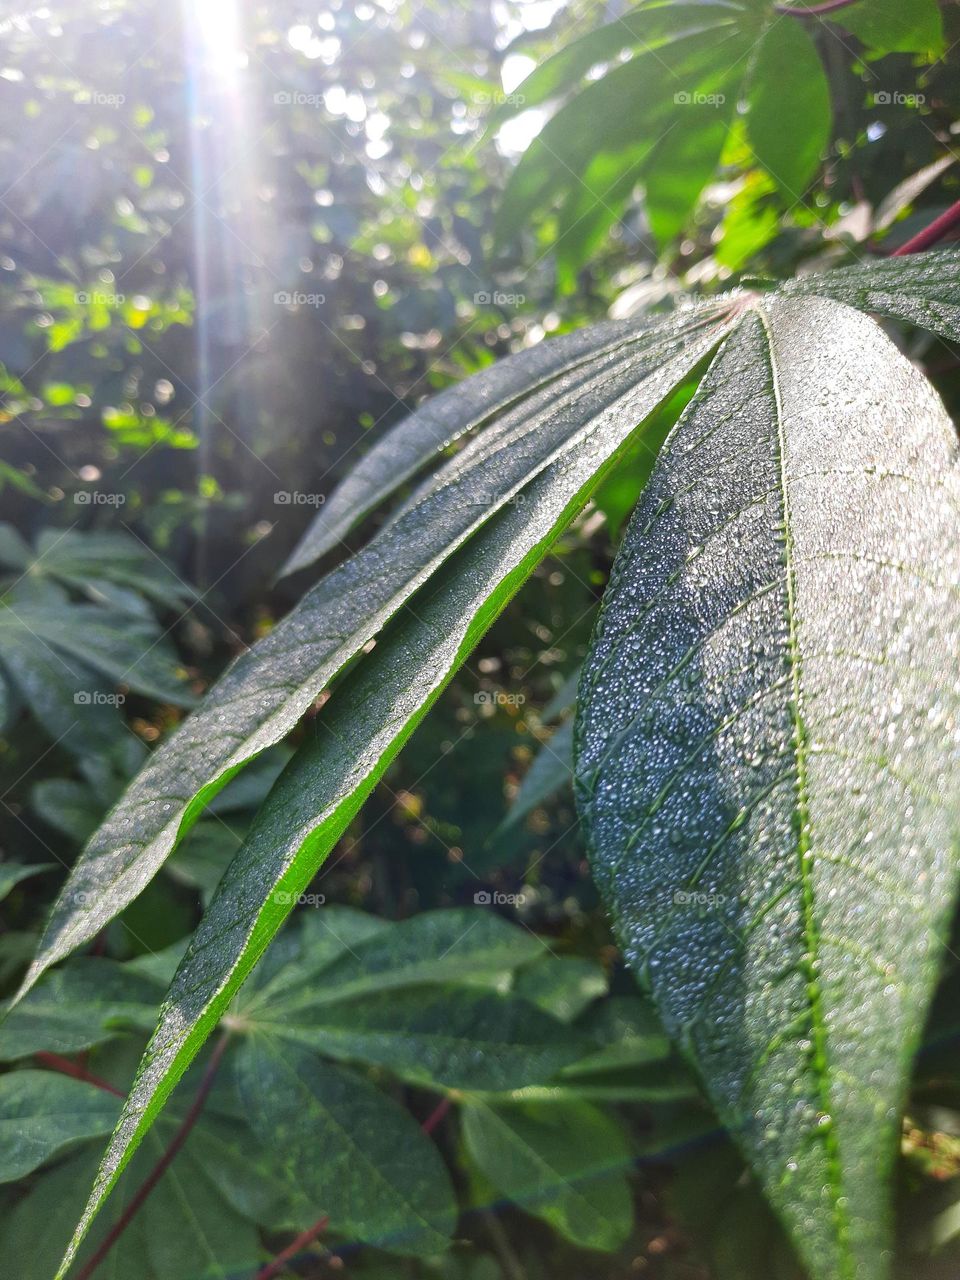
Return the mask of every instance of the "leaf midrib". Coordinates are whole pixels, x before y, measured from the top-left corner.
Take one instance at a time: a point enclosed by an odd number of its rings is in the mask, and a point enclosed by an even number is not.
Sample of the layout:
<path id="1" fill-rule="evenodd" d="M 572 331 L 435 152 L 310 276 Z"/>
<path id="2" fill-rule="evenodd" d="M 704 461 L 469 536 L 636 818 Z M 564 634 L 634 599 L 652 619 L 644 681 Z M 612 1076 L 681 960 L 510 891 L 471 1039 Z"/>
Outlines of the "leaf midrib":
<path id="1" fill-rule="evenodd" d="M 776 444 L 783 518 L 783 554 L 785 575 L 787 636 L 786 651 L 791 683 L 789 710 L 793 733 L 793 752 L 796 764 L 797 852 L 799 856 L 804 949 L 801 961 L 811 1018 L 811 1036 L 814 1048 L 811 1064 L 826 1126 L 823 1136 L 828 1180 L 843 1277 L 853 1280 L 852 1258 L 849 1246 L 849 1220 L 843 1193 L 843 1177 L 837 1136 L 834 1127 L 827 1063 L 827 1029 L 817 969 L 819 938 L 816 922 L 812 862 L 811 819 L 807 765 L 808 743 L 803 711 L 802 657 L 799 640 L 791 508 L 787 475 L 787 449 L 784 412 L 773 339 L 767 311 L 761 303 L 754 308 L 763 327 L 776 422 Z"/>

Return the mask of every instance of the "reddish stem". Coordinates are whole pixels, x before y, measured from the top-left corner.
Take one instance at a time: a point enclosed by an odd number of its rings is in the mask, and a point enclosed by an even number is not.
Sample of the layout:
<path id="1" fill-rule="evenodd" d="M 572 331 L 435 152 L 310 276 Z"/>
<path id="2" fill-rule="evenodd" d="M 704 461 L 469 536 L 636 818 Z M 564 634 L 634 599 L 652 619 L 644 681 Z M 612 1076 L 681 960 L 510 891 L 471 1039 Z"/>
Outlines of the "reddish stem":
<path id="1" fill-rule="evenodd" d="M 201 1113 L 214 1082 L 221 1059 L 229 1041 L 229 1033 L 225 1033 L 216 1044 L 194 1098 L 189 1109 L 165 1151 L 132 1198 L 123 1213 L 89 1261 L 77 1275 L 76 1280 L 89 1280 L 116 1243 L 140 1209 L 184 1144 Z"/>
<path id="2" fill-rule="evenodd" d="M 124 1093 L 105 1080 L 90 1073 L 81 1065 L 54 1053 L 43 1051 L 34 1054 L 35 1059 L 40 1063 L 58 1072 L 88 1083 L 120 1097 L 125 1097 Z"/>
<path id="3" fill-rule="evenodd" d="M 265 1267 L 257 1275 L 255 1280 L 273 1280 L 283 1269 L 286 1263 L 292 1259 L 296 1254 L 314 1242 L 329 1224 L 329 1218 L 324 1216 L 316 1223 L 298 1236 Z"/>
<path id="4" fill-rule="evenodd" d="M 927 249 L 939 241 L 955 226 L 960 222 L 960 201 L 958 201 L 937 218 L 927 227 L 898 248 L 889 256 L 902 256 Z"/>
<path id="5" fill-rule="evenodd" d="M 822 0 L 822 2 L 805 8 L 800 8 L 796 6 L 778 3 L 773 6 L 776 12 L 799 17 L 816 16 L 827 14 L 840 10 L 857 2 L 857 0 Z"/>
<path id="6" fill-rule="evenodd" d="M 422 1122 L 421 1127 L 422 1131 L 426 1134 L 430 1134 L 448 1112 L 452 1104 L 450 1097 L 444 1097 L 431 1114 Z"/>

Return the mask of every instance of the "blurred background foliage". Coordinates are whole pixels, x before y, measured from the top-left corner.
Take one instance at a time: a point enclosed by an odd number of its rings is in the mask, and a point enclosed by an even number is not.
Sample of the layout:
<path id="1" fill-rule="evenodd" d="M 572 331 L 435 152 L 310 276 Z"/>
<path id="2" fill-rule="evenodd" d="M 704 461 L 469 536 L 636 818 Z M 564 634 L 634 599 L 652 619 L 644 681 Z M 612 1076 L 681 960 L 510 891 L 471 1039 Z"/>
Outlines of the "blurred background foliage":
<path id="1" fill-rule="evenodd" d="M 770 3 L 649 5 L 642 24 L 629 7 L 592 0 L 347 0 L 317 8 L 286 0 L 177 6 L 157 0 L 60 0 L 0 18 L 0 488 L 0 895 L 0 975 L 7 989 L 23 970 L 57 882 L 148 751 L 239 652 L 284 612 L 310 575 L 277 585 L 273 578 L 321 501 L 370 439 L 426 396 L 505 354 L 600 317 L 673 307 L 682 297 L 891 251 L 958 199 L 960 4 L 921 0 L 862 0 L 821 20 L 785 15 L 759 39 Z M 400 1261 L 365 1222 L 336 1222 L 298 1258 L 295 1274 L 409 1277 L 746 1280 L 797 1274 L 785 1244 L 681 1068 L 667 1055 L 647 1004 L 621 966 L 589 878 L 566 778 L 574 684 L 618 531 L 645 479 L 650 459 L 637 455 L 603 490 L 491 631 L 373 796 L 315 885 L 325 904 L 362 910 L 381 927 L 439 908 L 507 915 L 517 938 L 542 937 L 560 968 L 523 979 L 504 961 L 505 984 L 564 1026 L 575 1020 L 614 1055 L 565 1096 L 566 1147 L 537 1099 L 464 1100 L 431 1126 L 463 1208 L 454 1252 Z M 53 1021 L 3 1054 L 24 1078 L 52 1052 L 123 1088 L 160 999 L 165 960 L 185 938 L 288 752 L 277 748 L 219 800 L 147 893 L 101 938 L 95 958 L 118 972 L 70 991 L 93 1034 L 63 1037 Z M 960 1135 L 951 976 L 947 976 L 904 1141 L 904 1275 L 955 1275 Z M 327 1209 L 332 1187 L 318 1180 L 310 1205 L 263 1207 L 209 1134 L 197 1160 L 228 1188 L 219 1231 L 201 1268 L 190 1249 L 150 1261 L 157 1280 L 246 1275 Z M 72 1205 L 89 1178 L 89 1156 L 45 1139 L 41 1170 L 8 1181 L 6 1255 L 16 1257 L 61 1197 Z M 366 1081 L 423 1124 L 434 1112 L 423 1079 L 357 1051 Z M 956 410 L 957 354 L 936 338 L 898 335 Z M 234 1122 L 231 1142 L 270 1145 L 237 1129 L 238 1099 L 224 1087 L 208 1126 Z M 555 1173 L 545 1182 L 515 1155 L 544 1142 Z M 98 1023 L 95 1008 L 116 980 L 124 1012 Z M 102 1098 L 77 1140 L 100 1138 L 109 1128 Z M 621 1204 L 606 1232 L 594 1229 L 599 1204 Z"/>

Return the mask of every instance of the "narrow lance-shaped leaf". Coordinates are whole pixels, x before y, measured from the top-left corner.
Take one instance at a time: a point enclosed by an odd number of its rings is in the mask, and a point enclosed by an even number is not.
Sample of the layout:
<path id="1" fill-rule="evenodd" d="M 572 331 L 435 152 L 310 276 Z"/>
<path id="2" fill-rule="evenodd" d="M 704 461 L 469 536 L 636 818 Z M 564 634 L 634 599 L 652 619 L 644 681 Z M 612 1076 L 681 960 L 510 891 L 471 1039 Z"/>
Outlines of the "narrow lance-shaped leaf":
<path id="1" fill-rule="evenodd" d="M 369 450 L 324 503 L 284 567 L 286 575 L 305 568 L 336 547 L 349 530 L 437 456 L 438 451 L 444 449 L 512 403 L 599 356 L 637 342 L 641 335 L 636 322 L 612 321 L 576 331 L 512 355 L 479 372 L 465 382 L 448 387 L 386 432 Z"/>
<path id="2" fill-rule="evenodd" d="M 577 443 L 524 490 L 524 503 L 503 508 L 402 616 L 366 660 L 349 675 L 316 722 L 314 737 L 301 749 L 278 781 L 229 867 L 177 973 L 77 1233 L 60 1273 L 64 1274 L 80 1239 L 135 1147 L 235 993 L 378 778 L 497 613 L 539 561 L 643 422 L 720 338 L 716 331 L 687 338 L 686 350 L 614 400 L 608 385 L 605 406 L 577 436 Z"/>
<path id="3" fill-rule="evenodd" d="M 581 683 L 578 722 L 578 794 L 596 876 L 631 964 L 647 974 L 668 1031 L 690 1056 L 816 1280 L 877 1280 L 888 1272 L 889 1179 L 897 1149 L 898 1116 L 954 898 L 957 868 L 960 689 L 954 662 L 960 623 L 960 479 L 955 431 L 931 387 L 869 319 L 827 300 L 773 299 L 741 322 L 666 444 L 621 548 Z"/>
<path id="4" fill-rule="evenodd" d="M 784 284 L 782 291 L 786 295 L 824 297 L 926 329 L 954 341 L 960 341 L 960 255 L 953 249 L 899 257 L 880 258 L 867 264 L 858 264 L 823 274 L 801 277 Z"/>
<path id="5" fill-rule="evenodd" d="M 444 482 L 401 519 L 319 583 L 273 631 L 234 663 L 197 710 L 157 751 L 85 849 L 53 909 L 37 955 L 20 990 L 21 996 L 45 969 L 91 938 L 140 893 L 212 796 L 251 758 L 286 735 L 331 679 L 461 544 L 555 458 L 587 449 L 591 434 L 613 421 L 621 432 L 626 419 L 632 427 L 694 366 L 722 330 L 712 324 L 717 308 L 690 311 L 643 330 L 644 341 L 614 367 L 601 355 L 598 373 L 578 372 L 530 396 L 514 409 L 494 451 L 477 454 L 472 465 L 452 469 Z"/>

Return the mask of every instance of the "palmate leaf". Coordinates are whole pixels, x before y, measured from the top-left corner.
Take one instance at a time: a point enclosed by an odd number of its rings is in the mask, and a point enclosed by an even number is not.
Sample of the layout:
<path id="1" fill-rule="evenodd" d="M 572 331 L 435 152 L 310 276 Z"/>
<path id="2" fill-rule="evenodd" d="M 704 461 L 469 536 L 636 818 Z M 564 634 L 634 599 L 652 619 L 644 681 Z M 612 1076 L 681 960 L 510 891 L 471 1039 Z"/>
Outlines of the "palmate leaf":
<path id="1" fill-rule="evenodd" d="M 187 819 L 196 815 L 212 788 L 198 780 L 238 766 L 285 725 L 337 659 L 374 630 L 382 631 L 372 652 L 343 674 L 302 747 L 284 770 L 219 885 L 175 977 L 65 1265 L 110 1188 L 180 1077 L 291 910 L 362 801 L 490 622 L 616 461 L 641 437 L 644 422 L 724 341 L 722 360 L 740 360 L 736 373 L 745 393 L 764 379 L 765 344 L 754 335 L 753 365 L 743 351 L 764 315 L 793 318 L 790 338 L 801 397 L 807 348 L 821 354 L 826 342 L 822 319 L 836 320 L 840 367 L 859 373 L 860 343 L 874 360 L 880 342 L 888 377 L 856 382 L 870 389 L 883 414 L 896 412 L 878 393 L 898 391 L 905 363 L 870 321 L 817 296 L 830 282 L 806 281 L 808 296 L 734 295 L 700 315 L 680 315 L 645 334 L 627 354 L 603 354 L 593 375 L 587 366 L 519 401 L 439 469 L 412 506 L 349 564 L 316 587 L 292 622 L 276 628 L 284 641 L 259 646 L 226 679 L 193 721 L 161 751 L 83 857 L 77 877 L 101 893 L 96 912 L 106 921 L 119 904 L 103 887 L 121 869 L 120 906 L 151 876 Z M 896 302 L 884 298 L 884 310 L 907 317 L 925 308 L 930 273 L 922 263 L 897 265 Z M 68 886 L 36 968 L 38 973 L 86 933 L 88 921 L 76 922 Z M 833 404 L 838 377 L 821 390 L 822 360 L 811 363 L 810 386 L 815 415 Z M 940 255 L 940 301 L 960 293 L 958 256 Z M 852 449 L 844 423 L 834 423 L 832 442 L 840 452 Z M 462 510 L 466 500 L 493 497 L 477 518 Z M 720 423 L 704 443 L 708 457 L 724 441 Z M 349 622 L 349 641 L 333 630 L 339 617 Z M 650 642 L 649 660 L 662 652 L 663 636 Z M 841 581 L 851 590 L 851 569 L 840 565 Z M 923 500 L 921 493 L 901 499 L 906 509 Z M 738 563 L 734 544 L 720 567 Z M 697 568 L 675 565 L 677 581 Z M 385 582 L 395 566 L 403 586 Z M 604 1079 L 597 1087 L 608 1091 L 623 1084 Z M 913 1013 L 920 1019 L 923 1001 L 920 993 Z M 704 519 L 715 507 L 709 490 Z M 741 662 L 741 678 L 757 664 Z M 348 591 L 345 603 L 330 582 Z M 641 1082 L 645 1095 L 657 1082 Z"/>
<path id="2" fill-rule="evenodd" d="M 223 878 L 175 978 L 155 1033 L 108 1152 L 80 1232 L 85 1228 L 178 1079 L 378 778 L 492 620 L 539 560 L 653 411 L 720 340 L 726 328 L 715 324 L 704 331 L 684 327 L 681 354 L 675 355 L 676 339 L 656 349 L 666 360 L 650 378 L 643 375 L 652 354 L 633 354 L 634 376 L 618 378 L 605 369 L 599 376 L 599 406 L 588 399 L 575 405 L 576 422 L 589 412 L 589 426 L 571 432 L 562 395 L 553 394 L 552 428 L 573 442 L 524 489 L 524 502 L 503 506 L 395 621 L 376 648 L 376 663 L 362 662 L 345 678 L 316 722 L 314 735 L 284 771 Z M 411 556 L 410 539 L 433 512 L 459 505 L 471 488 L 457 471 L 451 479 L 383 534 L 398 555 Z M 511 442 L 523 461 L 515 470 L 533 471 L 528 455 L 541 458 L 539 441 Z M 177 760 L 189 768 L 198 739 L 191 737 L 187 755 L 171 752 L 164 775 L 174 779 Z M 121 812 L 126 829 L 136 819 L 121 805 L 87 851 L 106 839 Z M 214 696 L 210 718 L 223 734 L 224 705 Z M 378 555 L 368 571 L 367 591 L 382 586 L 372 569 L 384 563 Z M 491 456 L 503 485 L 504 447 Z M 155 778 L 130 792 L 152 797 Z M 65 943 L 59 942 L 36 967 L 40 972 Z M 435 527 L 432 541 L 443 552 L 443 527 Z M 268 663 L 257 671 L 261 679 L 277 680 Z M 109 918 L 117 899 L 102 903 L 100 911 Z M 134 869 L 146 882 L 156 865 Z M 466 471 L 467 480 L 488 461 L 481 453 L 479 465 Z M 170 803 L 163 791 L 152 812 Z M 69 928 L 71 908 L 63 905 L 64 920 Z M 70 883 L 60 902 L 70 904 Z"/>
<path id="3" fill-rule="evenodd" d="M 932 389 L 869 319 L 826 299 L 772 298 L 728 340 L 660 456 L 619 554 L 581 681 L 578 720 L 578 796 L 596 877 L 631 963 L 647 974 L 668 1031 L 691 1058 L 815 1278 L 880 1277 L 888 1271 L 887 1202 L 901 1104 L 954 899 L 960 832 L 960 794 L 955 776 L 960 740 L 960 688 L 953 659 L 960 626 L 960 474 L 955 431 Z"/>
<path id="4" fill-rule="evenodd" d="M 424 1134 L 408 1111 L 357 1074 L 326 1063 L 309 1051 L 262 1034 L 248 1040 L 238 1051 L 235 1067 L 237 1087 L 252 1129 L 283 1163 L 291 1183 L 328 1214 L 337 1233 L 400 1254 L 435 1254 L 446 1248 L 457 1217 L 456 1201 L 448 1172 L 433 1142 Z"/>
<path id="5" fill-rule="evenodd" d="M 467 460 L 451 459 L 419 503 L 308 592 L 291 614 L 228 670 L 192 717 L 157 751 L 85 849 L 53 909 L 39 951 L 20 992 L 25 992 L 48 966 L 94 936 L 143 889 L 206 804 L 237 770 L 289 731 L 327 685 L 448 558 L 524 486 L 555 462 L 563 479 L 517 517 L 518 553 L 503 580 L 579 509 L 600 470 L 607 465 L 641 421 L 648 417 L 722 336 L 724 304 L 692 309 L 660 322 L 636 325 L 637 340 L 532 393 L 497 420 L 493 447 L 466 451 Z M 480 566 L 477 581 L 484 586 L 468 618 L 487 603 L 497 579 Z M 578 466 L 580 456 L 592 461 L 589 472 Z M 564 483 L 574 473 L 579 481 L 573 490 Z"/>

